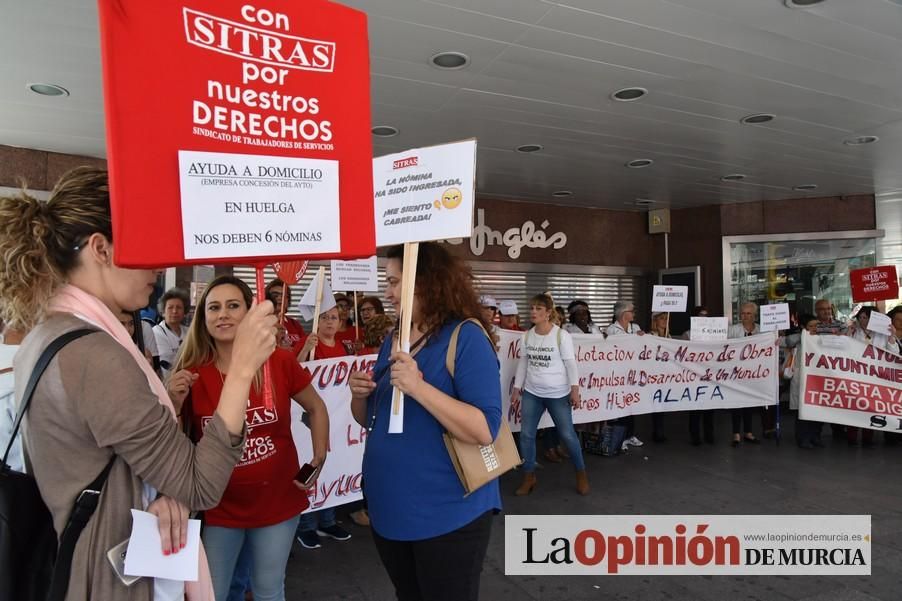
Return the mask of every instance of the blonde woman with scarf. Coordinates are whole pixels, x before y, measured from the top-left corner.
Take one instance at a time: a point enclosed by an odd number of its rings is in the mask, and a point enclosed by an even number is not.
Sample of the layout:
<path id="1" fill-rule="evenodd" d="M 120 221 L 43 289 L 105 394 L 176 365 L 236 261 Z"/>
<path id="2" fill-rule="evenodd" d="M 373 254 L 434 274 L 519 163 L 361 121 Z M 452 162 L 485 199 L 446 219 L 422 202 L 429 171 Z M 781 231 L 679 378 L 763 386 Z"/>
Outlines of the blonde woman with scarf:
<path id="1" fill-rule="evenodd" d="M 37 482 L 59 535 L 80 492 L 115 457 L 97 508 L 75 546 L 66 600 L 119 599 L 154 601 L 177 599 L 212 601 L 213 595 L 205 554 L 201 552 L 197 583 L 144 578 L 127 587 L 119 580 L 106 556 L 108 551 L 131 536 L 131 509 L 144 509 L 158 516 L 164 555 L 176 553 L 185 545 L 188 511 L 216 506 L 245 444 L 245 404 L 255 372 L 275 348 L 276 319 L 269 301 L 253 307 L 238 329 L 231 363 L 217 411 L 197 446 L 181 433 L 176 419 L 181 408 L 174 406 L 164 387 L 131 340 L 117 315 L 146 305 L 160 271 L 116 267 L 106 171 L 80 167 L 64 175 L 45 204 L 24 194 L 0 199 L 0 253 L 7 265 L 0 273 L 0 317 L 14 328 L 33 328 L 23 342 L 13 367 L 20 373 L 30 373 L 43 349 L 63 333 L 87 327 L 98 331 L 71 342 L 58 353 L 38 383 L 23 429 L 27 467 Z M 17 381 L 17 398 L 21 399 L 27 378 Z"/>

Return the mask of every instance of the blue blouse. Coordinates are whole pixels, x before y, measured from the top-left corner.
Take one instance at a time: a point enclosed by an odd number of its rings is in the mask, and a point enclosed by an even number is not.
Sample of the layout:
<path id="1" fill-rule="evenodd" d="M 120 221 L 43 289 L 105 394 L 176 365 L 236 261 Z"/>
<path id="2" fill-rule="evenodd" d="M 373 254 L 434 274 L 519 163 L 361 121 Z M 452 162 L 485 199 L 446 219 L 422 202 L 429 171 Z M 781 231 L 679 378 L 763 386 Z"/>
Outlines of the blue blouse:
<path id="1" fill-rule="evenodd" d="M 373 529 L 384 538 L 403 541 L 421 540 L 449 533 L 471 522 L 489 510 L 501 510 L 501 501 L 497 479 L 466 496 L 443 441 L 444 427 L 412 397 L 405 395 L 403 434 L 388 434 L 392 390 L 389 359 L 392 340 L 389 335 L 382 346 L 373 371 L 377 386 L 367 401 L 367 440 L 363 463 L 363 484 Z M 479 408 L 485 415 L 492 437 L 497 436 L 502 416 L 499 364 L 495 350 L 479 327 L 471 323 L 463 324 L 459 334 L 453 383 L 445 364 L 451 333 L 460 322 L 456 320 L 445 324 L 414 357 L 426 382 L 452 397 Z"/>

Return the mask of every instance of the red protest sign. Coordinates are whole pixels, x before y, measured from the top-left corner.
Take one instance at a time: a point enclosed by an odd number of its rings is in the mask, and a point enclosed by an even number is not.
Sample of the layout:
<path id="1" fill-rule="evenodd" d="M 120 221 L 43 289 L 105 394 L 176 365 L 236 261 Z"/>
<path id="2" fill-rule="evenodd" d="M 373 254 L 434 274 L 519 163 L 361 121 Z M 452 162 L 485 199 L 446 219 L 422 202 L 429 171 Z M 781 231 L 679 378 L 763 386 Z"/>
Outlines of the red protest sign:
<path id="1" fill-rule="evenodd" d="M 899 285 L 896 266 L 879 266 L 854 270 L 849 273 L 852 292 L 853 302 L 862 302 L 895 299 L 899 298 Z"/>
<path id="2" fill-rule="evenodd" d="M 286 262 L 274 262 L 272 266 L 278 277 L 285 283 L 291 285 L 296 284 L 303 276 L 308 266 L 308 261 L 290 261 Z"/>
<path id="3" fill-rule="evenodd" d="M 140 267 L 198 263 L 268 263 L 271 258 L 350 258 L 371 256 L 375 251 L 374 236 L 367 24 L 365 13 L 323 0 L 297 2 L 230 0 L 181 0 L 157 2 L 142 0 L 99 0 L 110 186 L 118 265 Z"/>

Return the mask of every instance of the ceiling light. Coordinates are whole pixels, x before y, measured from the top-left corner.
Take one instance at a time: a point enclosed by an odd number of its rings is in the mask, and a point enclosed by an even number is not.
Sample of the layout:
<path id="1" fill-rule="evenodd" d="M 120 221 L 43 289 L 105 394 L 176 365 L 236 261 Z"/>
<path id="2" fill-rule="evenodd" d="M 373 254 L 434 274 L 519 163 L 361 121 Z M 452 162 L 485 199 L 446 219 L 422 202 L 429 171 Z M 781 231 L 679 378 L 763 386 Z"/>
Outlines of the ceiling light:
<path id="1" fill-rule="evenodd" d="M 846 145 L 852 146 L 863 145 L 873 143 L 879 140 L 878 136 L 868 135 L 863 136 L 859 136 L 846 139 L 842 142 Z"/>
<path id="2" fill-rule="evenodd" d="M 638 206 L 649 206 L 657 203 L 657 201 L 651 199 L 641 198 L 637 198 L 634 204 Z"/>
<path id="3" fill-rule="evenodd" d="M 740 122 L 744 124 L 760 124 L 769 122 L 775 119 L 776 115 L 767 113 L 762 113 L 758 114 L 754 114 L 743 117 Z"/>
<path id="4" fill-rule="evenodd" d="M 516 147 L 517 152 L 526 153 L 532 153 L 540 151 L 543 149 L 543 146 L 538 144 L 527 144 Z"/>
<path id="5" fill-rule="evenodd" d="M 743 174 L 731 174 L 725 175 L 721 177 L 721 181 L 729 182 L 740 181 L 744 180 L 747 176 Z"/>
<path id="6" fill-rule="evenodd" d="M 432 56 L 430 60 L 431 64 L 438 68 L 446 70 L 455 70 L 462 69 L 470 63 L 469 57 L 465 54 L 458 52 L 441 52 Z"/>
<path id="7" fill-rule="evenodd" d="M 569 190 L 560 190 L 558 191 L 554 191 L 552 194 L 553 197 L 558 198 L 563 198 L 573 196 L 573 192 Z"/>
<path id="8" fill-rule="evenodd" d="M 812 6 L 823 3 L 826 0 L 784 0 L 784 4 L 789 8 L 809 8 Z"/>
<path id="9" fill-rule="evenodd" d="M 393 137 L 399 135 L 399 130 L 393 126 L 381 125 L 379 126 L 374 126 L 371 131 L 374 136 L 381 137 Z"/>
<path id="10" fill-rule="evenodd" d="M 69 96 L 69 91 L 62 87 L 54 84 L 42 83 L 33 83 L 28 85 L 28 88 L 33 92 L 40 95 L 53 97 L 64 96 Z"/>
<path id="11" fill-rule="evenodd" d="M 646 95 L 649 91 L 644 88 L 638 87 L 628 87 L 630 88 L 625 88 L 615 91 L 611 96 L 612 100 L 625 102 L 639 99 Z"/>
<path id="12" fill-rule="evenodd" d="M 635 159 L 626 163 L 625 166 L 629 168 L 641 168 L 651 166 L 655 161 L 651 159 Z"/>
<path id="13" fill-rule="evenodd" d="M 809 191 L 814 190 L 818 188 L 818 184 L 804 184 L 798 185 L 793 187 L 793 190 L 798 191 Z"/>

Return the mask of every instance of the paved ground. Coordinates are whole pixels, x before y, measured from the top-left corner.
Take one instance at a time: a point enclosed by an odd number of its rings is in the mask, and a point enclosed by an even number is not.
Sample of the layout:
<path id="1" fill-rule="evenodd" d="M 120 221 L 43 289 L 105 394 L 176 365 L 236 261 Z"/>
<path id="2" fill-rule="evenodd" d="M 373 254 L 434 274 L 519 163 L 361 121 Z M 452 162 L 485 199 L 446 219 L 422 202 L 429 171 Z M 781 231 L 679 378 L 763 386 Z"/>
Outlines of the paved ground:
<path id="1" fill-rule="evenodd" d="M 581 498 L 574 492 L 570 465 L 548 465 L 538 471 L 539 485 L 532 495 L 520 498 L 512 496 L 520 477 L 516 471 L 501 479 L 505 513 L 517 514 L 872 514 L 872 576 L 866 577 L 512 577 L 504 576 L 503 518 L 496 519 L 482 580 L 482 601 L 508 600 L 699 601 L 902 601 L 902 446 L 885 447 L 879 434 L 876 449 L 849 448 L 844 440 L 831 441 L 828 427 L 824 431 L 827 449 L 801 450 L 792 443 L 793 418 L 786 418 L 783 444 L 777 446 L 774 441 L 732 448 L 729 444 L 729 421 L 726 412 L 719 412 L 715 431 L 721 435 L 714 446 L 690 447 L 685 416 L 668 416 L 668 441 L 661 444 L 650 443 L 620 458 L 586 457 L 593 493 Z M 354 539 L 342 543 L 327 541 L 321 549 L 309 551 L 296 544 L 286 583 L 288 600 L 394 600 L 393 589 L 379 562 L 369 531 L 344 520 Z M 639 433 L 650 431 L 650 424 L 639 418 Z"/>

